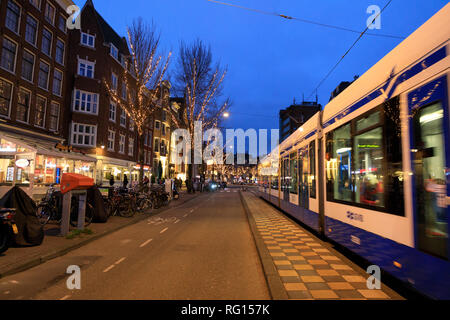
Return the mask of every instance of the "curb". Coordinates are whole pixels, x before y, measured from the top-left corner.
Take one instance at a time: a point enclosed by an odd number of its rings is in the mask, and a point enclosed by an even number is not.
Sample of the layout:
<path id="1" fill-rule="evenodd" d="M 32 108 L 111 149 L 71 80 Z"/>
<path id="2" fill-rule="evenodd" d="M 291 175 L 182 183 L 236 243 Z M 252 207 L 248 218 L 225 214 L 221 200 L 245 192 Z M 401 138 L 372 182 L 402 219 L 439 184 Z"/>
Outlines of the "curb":
<path id="1" fill-rule="evenodd" d="M 258 232 L 255 221 L 242 194 L 242 191 L 239 191 L 241 202 L 245 211 L 253 237 L 258 253 L 264 271 L 264 275 L 268 286 L 270 294 L 273 300 L 288 300 L 289 298 L 276 268 L 273 262 L 273 260 L 266 247 L 263 241 Z"/>
<path id="2" fill-rule="evenodd" d="M 137 217 L 134 219 L 117 227 L 92 236 L 83 240 L 78 243 L 72 245 L 49 253 L 33 259 L 14 267 L 0 273 L 0 279 L 17 273 L 22 272 L 44 263 L 48 261 L 64 255 L 72 251 L 90 243 L 91 242 L 105 236 L 129 226 L 136 224 L 141 221 L 146 219 L 151 216 L 164 212 L 171 209 L 177 208 L 182 205 L 196 198 L 203 193 L 199 193 L 199 194 L 183 202 L 178 205 L 171 207 L 166 207 L 150 213 L 144 213 L 141 217 Z"/>

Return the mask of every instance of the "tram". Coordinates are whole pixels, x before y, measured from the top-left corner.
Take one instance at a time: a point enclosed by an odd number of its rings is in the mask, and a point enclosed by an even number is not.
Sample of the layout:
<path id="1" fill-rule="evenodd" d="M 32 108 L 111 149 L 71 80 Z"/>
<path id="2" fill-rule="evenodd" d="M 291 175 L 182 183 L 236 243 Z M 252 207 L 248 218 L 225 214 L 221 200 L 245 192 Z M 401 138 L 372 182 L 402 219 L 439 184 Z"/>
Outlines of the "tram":
<path id="1" fill-rule="evenodd" d="M 450 299 L 450 245 L 448 233 L 450 194 L 450 122 L 449 118 L 450 54 L 450 4 L 448 4 L 359 78 L 262 160 L 259 165 L 259 195 L 320 234 L 348 249 L 429 297 L 436 299 Z"/>

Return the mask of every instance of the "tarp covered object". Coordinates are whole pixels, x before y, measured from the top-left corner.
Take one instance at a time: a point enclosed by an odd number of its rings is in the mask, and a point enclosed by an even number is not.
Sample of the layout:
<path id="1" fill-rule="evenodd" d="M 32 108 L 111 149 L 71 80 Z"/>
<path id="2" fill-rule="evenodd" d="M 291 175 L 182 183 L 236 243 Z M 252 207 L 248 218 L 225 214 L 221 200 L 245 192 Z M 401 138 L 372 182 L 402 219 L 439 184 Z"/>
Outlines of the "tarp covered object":
<path id="1" fill-rule="evenodd" d="M 99 188 L 95 186 L 87 190 L 87 202 L 92 205 L 94 209 L 93 218 L 93 222 L 98 223 L 103 223 L 107 222 L 108 218 L 107 212 L 106 212 L 102 194 L 99 189 Z"/>
<path id="2" fill-rule="evenodd" d="M 36 205 L 32 199 L 19 187 L 15 186 L 0 200 L 0 208 L 16 208 L 16 213 L 14 219 L 19 231 L 14 240 L 16 245 L 21 246 L 32 246 L 39 245 L 43 242 L 44 236 L 44 231 L 43 227 L 36 216 Z"/>

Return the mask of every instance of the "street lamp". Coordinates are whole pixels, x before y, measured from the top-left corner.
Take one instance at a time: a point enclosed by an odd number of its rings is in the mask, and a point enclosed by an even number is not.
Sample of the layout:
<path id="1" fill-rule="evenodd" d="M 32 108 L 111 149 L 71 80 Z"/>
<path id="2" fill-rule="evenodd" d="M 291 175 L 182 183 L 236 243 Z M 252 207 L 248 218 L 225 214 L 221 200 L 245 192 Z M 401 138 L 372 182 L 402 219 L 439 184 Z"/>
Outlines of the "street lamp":
<path id="1" fill-rule="evenodd" d="M 223 115 L 224 118 L 229 118 L 230 115 L 229 112 L 225 112 Z"/>

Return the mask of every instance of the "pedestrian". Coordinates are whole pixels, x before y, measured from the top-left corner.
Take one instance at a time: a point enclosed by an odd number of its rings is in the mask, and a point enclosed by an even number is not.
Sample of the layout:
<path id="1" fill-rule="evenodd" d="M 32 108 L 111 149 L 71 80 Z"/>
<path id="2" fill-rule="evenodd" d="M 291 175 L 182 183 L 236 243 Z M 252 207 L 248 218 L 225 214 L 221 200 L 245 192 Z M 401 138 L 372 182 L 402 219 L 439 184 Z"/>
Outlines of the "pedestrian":
<path id="1" fill-rule="evenodd" d="M 114 175 L 111 175 L 110 178 L 109 183 L 111 187 L 114 186 L 115 182 Z"/>
<path id="2" fill-rule="evenodd" d="M 127 175 L 124 175 L 123 183 L 123 187 L 126 189 L 128 184 L 128 180 Z"/>

